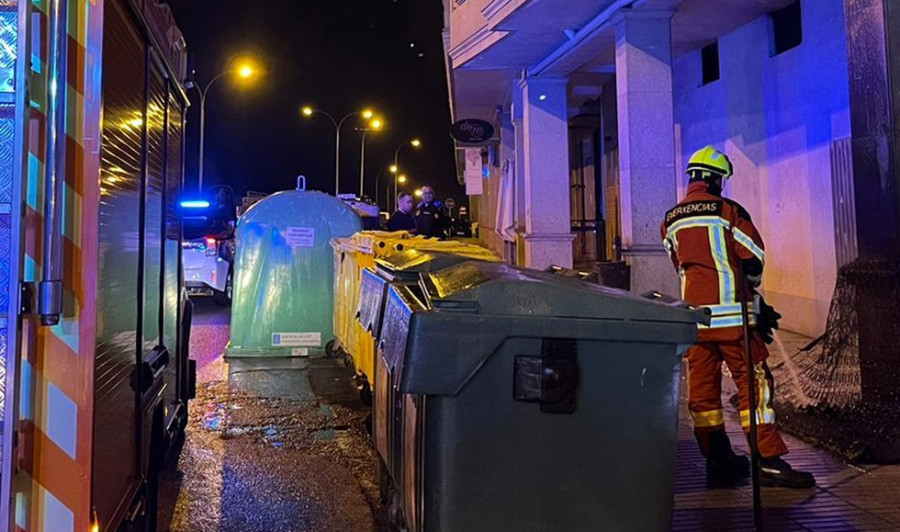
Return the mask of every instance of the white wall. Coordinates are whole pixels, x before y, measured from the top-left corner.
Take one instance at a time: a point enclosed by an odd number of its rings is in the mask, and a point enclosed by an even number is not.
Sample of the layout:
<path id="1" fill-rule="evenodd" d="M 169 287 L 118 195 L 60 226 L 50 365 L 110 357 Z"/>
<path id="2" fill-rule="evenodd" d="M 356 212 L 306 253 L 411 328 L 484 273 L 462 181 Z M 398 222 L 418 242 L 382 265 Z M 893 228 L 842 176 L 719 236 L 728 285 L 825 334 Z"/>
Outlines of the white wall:
<path id="1" fill-rule="evenodd" d="M 450 4 L 450 45 L 451 49 L 459 45 L 474 34 L 486 26 L 487 21 L 482 11 L 487 5 L 491 3 L 491 0 L 467 0 L 463 3 L 457 6 L 457 0 L 444 0 Z"/>
<path id="2" fill-rule="evenodd" d="M 803 41 L 800 46 L 770 58 L 769 17 L 762 17 L 720 38 L 719 45 L 721 80 L 701 87 L 701 62 L 699 49 L 675 59 L 673 71 L 678 164 L 681 169 L 692 152 L 710 143 L 725 151 L 735 163 L 735 175 L 725 192 L 748 208 L 767 245 L 767 265 L 763 287 L 766 297 L 784 316 L 782 327 L 815 336 L 823 331 L 836 276 L 830 152 L 831 142 L 850 136 L 848 83 L 842 0 L 803 0 Z M 683 179 L 678 194 L 683 195 Z"/>

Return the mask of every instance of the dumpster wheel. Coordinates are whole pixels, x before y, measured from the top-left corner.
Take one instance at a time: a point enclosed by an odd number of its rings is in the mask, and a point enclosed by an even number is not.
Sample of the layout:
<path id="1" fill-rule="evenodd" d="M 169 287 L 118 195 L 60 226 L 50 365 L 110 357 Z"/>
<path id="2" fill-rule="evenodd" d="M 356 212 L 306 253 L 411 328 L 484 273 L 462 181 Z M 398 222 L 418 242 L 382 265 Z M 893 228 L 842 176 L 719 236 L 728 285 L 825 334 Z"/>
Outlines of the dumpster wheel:
<path id="1" fill-rule="evenodd" d="M 325 346 L 325 352 L 327 356 L 332 357 L 336 355 L 338 343 L 336 337 L 328 342 Z"/>
<path id="2" fill-rule="evenodd" d="M 409 532 L 403 513 L 401 497 L 383 463 L 381 463 L 381 480 L 380 484 L 382 501 L 386 506 L 388 516 L 388 520 L 391 532 Z"/>
<path id="3" fill-rule="evenodd" d="M 363 376 L 361 384 L 359 386 L 359 390 L 360 398 L 364 405 L 371 407 L 373 404 L 373 393 L 367 379 Z"/>

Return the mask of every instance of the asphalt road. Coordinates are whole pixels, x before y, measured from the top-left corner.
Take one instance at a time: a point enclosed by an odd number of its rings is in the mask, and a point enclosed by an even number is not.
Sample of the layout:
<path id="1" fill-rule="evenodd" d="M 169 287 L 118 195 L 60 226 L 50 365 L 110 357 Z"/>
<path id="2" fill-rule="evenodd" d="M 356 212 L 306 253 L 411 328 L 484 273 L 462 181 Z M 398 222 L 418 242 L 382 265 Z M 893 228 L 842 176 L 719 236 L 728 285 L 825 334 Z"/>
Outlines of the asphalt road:
<path id="1" fill-rule="evenodd" d="M 190 421 L 179 460 L 161 480 L 159 529 L 175 532 L 245 532 L 260 531 L 349 532 L 380 532 L 388 529 L 379 496 L 377 459 L 369 440 L 364 421 L 369 413 L 350 382 L 348 370 L 332 359 L 223 359 L 223 353 L 229 337 L 229 310 L 215 307 L 210 301 L 199 300 L 196 305 L 190 352 L 198 365 L 198 397 L 190 404 Z"/>

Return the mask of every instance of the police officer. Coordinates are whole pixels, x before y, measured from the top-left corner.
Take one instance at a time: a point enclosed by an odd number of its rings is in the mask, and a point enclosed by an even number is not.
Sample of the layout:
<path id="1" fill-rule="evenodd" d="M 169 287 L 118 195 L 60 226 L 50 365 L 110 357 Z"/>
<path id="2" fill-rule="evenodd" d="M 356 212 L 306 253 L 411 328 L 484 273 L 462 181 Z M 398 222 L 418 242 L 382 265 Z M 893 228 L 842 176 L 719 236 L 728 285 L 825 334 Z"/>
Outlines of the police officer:
<path id="1" fill-rule="evenodd" d="M 419 235 L 436 238 L 444 238 L 445 220 L 443 213 L 443 205 L 441 201 L 435 199 L 435 194 L 433 188 L 425 185 L 422 189 L 422 201 L 417 205 L 416 222 L 416 226 Z"/>
<path id="2" fill-rule="evenodd" d="M 788 450 L 776 426 L 772 402 L 774 391 L 773 377 L 766 363 L 768 356 L 766 344 L 772 342 L 772 330 L 777 328 L 780 315 L 754 292 L 761 282 L 765 260 L 764 243 L 746 210 L 737 203 L 722 196 L 723 182 L 733 174 L 733 166 L 728 157 L 709 145 L 693 154 L 686 168 L 689 184 L 685 198 L 667 213 L 661 229 L 664 244 L 681 279 L 683 299 L 690 304 L 711 310 L 710 326 L 701 326 L 697 342 L 687 353 L 689 368 L 689 410 L 693 419 L 695 435 L 706 461 L 707 477 L 715 483 L 734 484 L 749 474 L 749 462 L 746 456 L 738 456 L 733 451 L 725 429 L 721 397 L 722 361 L 727 365 L 739 390 L 741 426 L 749 433 L 750 416 L 741 302 L 747 302 L 752 308 L 750 343 L 758 395 L 756 412 L 758 449 L 760 454 L 760 483 L 765 486 L 805 488 L 814 486 L 815 480 L 810 473 L 795 470 L 781 458 Z M 745 280 L 737 278 L 741 269 L 745 275 Z"/>
<path id="3" fill-rule="evenodd" d="M 411 194 L 402 190 L 398 195 L 397 200 L 397 210 L 391 216 L 387 223 L 387 227 L 388 231 L 408 231 L 412 233 L 416 233 L 416 223 L 413 214 L 413 198 Z"/>

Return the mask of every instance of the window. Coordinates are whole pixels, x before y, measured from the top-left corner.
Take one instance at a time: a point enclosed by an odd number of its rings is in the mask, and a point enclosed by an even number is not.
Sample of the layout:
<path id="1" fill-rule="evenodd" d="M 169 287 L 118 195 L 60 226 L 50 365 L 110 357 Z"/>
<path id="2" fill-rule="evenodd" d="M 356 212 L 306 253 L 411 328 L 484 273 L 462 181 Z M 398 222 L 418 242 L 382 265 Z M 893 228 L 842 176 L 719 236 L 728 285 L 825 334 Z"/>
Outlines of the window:
<path id="1" fill-rule="evenodd" d="M 797 1 L 784 8 L 770 14 L 771 55 L 775 56 L 800 45 L 802 41 L 802 22 L 800 1 Z"/>
<path id="2" fill-rule="evenodd" d="M 705 85 L 711 83 L 720 79 L 720 66 L 719 61 L 718 40 L 701 48 L 702 78 L 702 84 Z"/>

